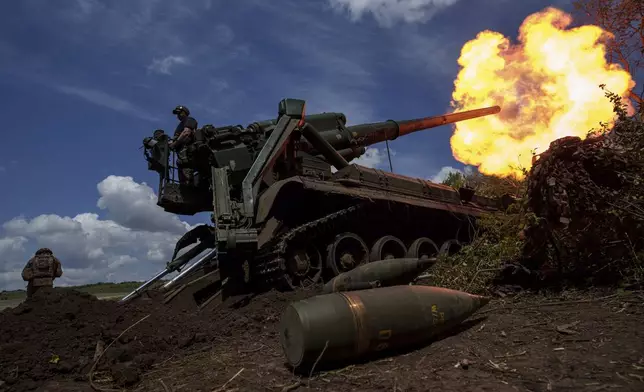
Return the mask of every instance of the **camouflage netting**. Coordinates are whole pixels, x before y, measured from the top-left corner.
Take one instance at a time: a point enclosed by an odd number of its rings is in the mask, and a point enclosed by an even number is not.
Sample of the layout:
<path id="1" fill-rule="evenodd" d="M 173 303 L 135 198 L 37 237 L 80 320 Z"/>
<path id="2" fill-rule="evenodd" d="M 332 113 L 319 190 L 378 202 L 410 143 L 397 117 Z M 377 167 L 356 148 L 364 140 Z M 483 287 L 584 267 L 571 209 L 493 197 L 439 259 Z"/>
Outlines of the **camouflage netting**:
<path id="1" fill-rule="evenodd" d="M 611 132 L 582 140 L 577 137 L 567 137 L 555 141 L 533 166 L 528 177 L 528 207 L 537 217 L 524 231 L 523 265 L 529 269 L 547 272 L 559 279 L 563 276 L 578 283 L 614 283 L 619 281 L 640 280 L 644 273 L 643 253 L 644 239 L 644 127 L 641 120 L 628 118 L 621 112 L 620 119 Z"/>

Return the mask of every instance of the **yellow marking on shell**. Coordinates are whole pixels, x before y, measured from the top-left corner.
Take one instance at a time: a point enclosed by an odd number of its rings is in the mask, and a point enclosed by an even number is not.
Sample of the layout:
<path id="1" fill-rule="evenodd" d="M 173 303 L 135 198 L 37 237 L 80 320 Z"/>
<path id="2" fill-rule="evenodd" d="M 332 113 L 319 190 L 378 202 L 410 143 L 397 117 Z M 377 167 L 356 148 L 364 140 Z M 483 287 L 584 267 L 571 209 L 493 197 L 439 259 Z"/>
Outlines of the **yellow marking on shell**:
<path id="1" fill-rule="evenodd" d="M 389 343 L 387 341 L 391 338 L 392 334 L 392 330 L 388 329 L 386 330 L 380 330 L 378 333 L 378 340 L 380 341 L 374 349 L 374 351 L 381 351 L 389 347 Z"/>
<path id="2" fill-rule="evenodd" d="M 374 349 L 374 351 L 381 351 L 389 347 L 389 344 L 386 342 L 380 342 Z"/>
<path id="3" fill-rule="evenodd" d="M 392 334 L 392 330 L 388 329 L 386 330 L 380 330 L 378 336 L 379 340 L 387 340 L 391 338 Z"/>
<path id="4" fill-rule="evenodd" d="M 431 305 L 431 309 L 433 324 L 441 324 L 445 322 L 445 319 L 444 312 L 440 311 L 439 310 L 438 306 L 435 304 Z"/>

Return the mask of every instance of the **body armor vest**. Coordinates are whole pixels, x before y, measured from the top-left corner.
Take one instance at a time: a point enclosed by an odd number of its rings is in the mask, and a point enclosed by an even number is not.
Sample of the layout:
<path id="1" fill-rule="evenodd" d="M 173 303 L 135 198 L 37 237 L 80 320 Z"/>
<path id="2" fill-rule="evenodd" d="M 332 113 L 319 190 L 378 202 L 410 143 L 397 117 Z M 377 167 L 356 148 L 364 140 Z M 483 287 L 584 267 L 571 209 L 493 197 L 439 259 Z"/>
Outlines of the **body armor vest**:
<path id="1" fill-rule="evenodd" d="M 52 255 L 42 254 L 44 255 L 37 255 L 33 263 L 33 278 L 53 278 L 54 272 L 54 259 Z"/>

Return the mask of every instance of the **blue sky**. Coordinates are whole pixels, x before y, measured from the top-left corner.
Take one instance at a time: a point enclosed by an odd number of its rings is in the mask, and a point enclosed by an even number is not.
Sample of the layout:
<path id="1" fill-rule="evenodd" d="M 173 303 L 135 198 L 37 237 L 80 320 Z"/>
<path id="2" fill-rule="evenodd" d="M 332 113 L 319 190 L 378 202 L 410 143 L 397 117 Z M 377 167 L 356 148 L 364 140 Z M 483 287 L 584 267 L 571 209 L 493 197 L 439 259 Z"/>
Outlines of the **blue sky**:
<path id="1" fill-rule="evenodd" d="M 0 115 L 8 121 L 2 133 L 3 152 L 0 156 L 0 179 L 3 188 L 0 219 L 0 289 L 25 286 L 16 273 L 37 246 L 50 245 L 69 267 L 63 283 L 141 278 L 159 268 L 177 236 L 189 225 L 200 222 L 196 217 L 175 217 L 155 209 L 153 190 L 141 183 L 156 184 L 156 173 L 148 172 L 139 148 L 141 139 L 157 128 L 173 129 L 177 123 L 170 112 L 177 103 L 188 106 L 200 124 L 245 124 L 275 116 L 279 100 L 286 97 L 307 99 L 307 112 L 344 111 L 350 123 L 422 117 L 448 111 L 461 46 L 485 28 L 498 31 L 514 39 L 521 21 L 531 13 L 552 5 L 571 12 L 571 1 L 507 0 L 373 0 L 261 1 L 257 0 L 217 1 L 130 0 L 126 1 L 72 0 L 49 1 L 19 0 L 0 17 Z M 449 126 L 392 141 L 394 171 L 431 179 L 444 167 L 463 167 L 451 157 Z M 361 162 L 377 166 L 386 164 L 381 145 Z"/>

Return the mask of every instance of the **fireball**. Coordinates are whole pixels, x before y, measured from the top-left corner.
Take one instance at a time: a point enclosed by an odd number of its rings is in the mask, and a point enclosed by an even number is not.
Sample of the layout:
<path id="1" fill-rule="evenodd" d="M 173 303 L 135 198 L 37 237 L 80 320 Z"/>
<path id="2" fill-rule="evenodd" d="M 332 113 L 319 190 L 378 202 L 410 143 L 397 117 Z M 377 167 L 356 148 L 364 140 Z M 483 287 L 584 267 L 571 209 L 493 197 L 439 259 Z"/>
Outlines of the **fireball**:
<path id="1" fill-rule="evenodd" d="M 452 105 L 456 111 L 473 109 L 485 106 L 499 105 L 503 109 L 499 114 L 457 123 L 450 142 L 454 157 L 462 163 L 477 166 L 480 172 L 489 175 L 523 177 L 521 169 L 531 167 L 533 154 L 538 154 L 546 150 L 552 141 L 567 136 L 585 138 L 591 129 L 598 129 L 601 121 L 611 128 L 614 122 L 613 104 L 605 97 L 600 85 L 604 84 L 606 89 L 625 98 L 635 84 L 630 74 L 616 64 L 607 64 L 604 40 L 611 36 L 599 27 L 590 25 L 567 29 L 573 20 L 569 14 L 553 7 L 526 17 L 519 30 L 518 44 L 514 44 L 498 32 L 484 31 L 463 46 L 458 62 L 461 67 L 456 79 Z"/>

